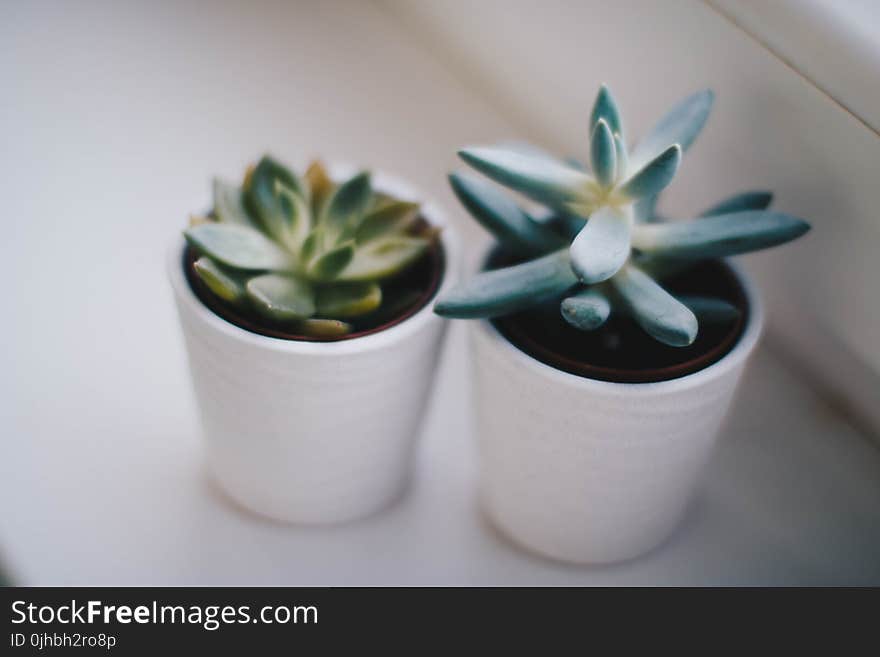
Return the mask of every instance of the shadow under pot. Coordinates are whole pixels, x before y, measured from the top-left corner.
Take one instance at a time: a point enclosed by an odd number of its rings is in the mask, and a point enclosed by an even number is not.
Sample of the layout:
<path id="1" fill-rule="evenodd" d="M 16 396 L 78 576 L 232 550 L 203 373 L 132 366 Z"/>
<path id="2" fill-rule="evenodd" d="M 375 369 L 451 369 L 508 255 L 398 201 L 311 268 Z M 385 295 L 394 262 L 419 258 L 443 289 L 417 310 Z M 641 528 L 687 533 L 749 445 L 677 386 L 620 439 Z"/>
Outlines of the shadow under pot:
<path id="1" fill-rule="evenodd" d="M 472 340 L 482 505 L 491 522 L 515 542 L 529 550 L 554 559 L 576 563 L 608 563 L 629 559 L 649 551 L 670 535 L 682 518 L 712 449 L 747 360 L 758 342 L 764 315 L 753 285 L 740 269 L 722 260 L 703 264 L 663 283 L 673 293 L 711 296 L 729 301 L 740 310 L 740 319 L 718 327 L 707 326 L 689 348 L 667 347 L 647 335 L 629 317 L 612 315 L 605 327 L 593 332 L 578 331 L 563 320 L 557 302 L 491 321 L 472 322 Z M 510 263 L 497 250 L 487 259 L 488 269 Z"/>
<path id="2" fill-rule="evenodd" d="M 401 493 L 410 476 L 416 439 L 431 387 L 446 322 L 432 313 L 432 300 L 452 283 L 457 244 L 439 210 L 427 203 L 421 209 L 422 220 L 442 230 L 424 259 L 400 275 L 406 281 L 387 281 L 392 297 L 396 285 L 419 289 L 418 297 L 399 307 L 364 320 L 346 337 L 328 342 L 255 321 L 252 316 L 229 309 L 210 295 L 192 273 L 193 253 L 179 240 L 169 250 L 168 269 L 183 331 L 211 474 L 233 501 L 259 514 L 290 523 L 337 523 L 364 517 L 386 506 Z M 402 198 L 414 197 L 408 186 L 378 173 L 374 178 L 375 189 Z"/>

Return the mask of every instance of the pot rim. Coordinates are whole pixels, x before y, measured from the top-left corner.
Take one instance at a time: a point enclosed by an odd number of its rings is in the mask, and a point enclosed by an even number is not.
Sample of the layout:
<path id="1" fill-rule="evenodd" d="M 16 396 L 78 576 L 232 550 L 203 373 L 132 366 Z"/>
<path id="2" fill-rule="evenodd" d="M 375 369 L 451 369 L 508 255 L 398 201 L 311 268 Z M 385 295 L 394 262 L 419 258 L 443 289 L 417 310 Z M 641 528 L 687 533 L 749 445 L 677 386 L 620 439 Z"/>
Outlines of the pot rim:
<path id="1" fill-rule="evenodd" d="M 187 244 L 181 237 L 174 238 L 166 254 L 166 268 L 172 286 L 179 300 L 187 305 L 206 328 L 269 351 L 320 356 L 343 355 L 381 349 L 396 343 L 419 330 L 429 322 L 446 321 L 433 313 L 433 305 L 436 298 L 454 284 L 456 278 L 459 246 L 458 238 L 446 215 L 436 203 L 422 196 L 414 186 L 402 179 L 380 170 L 373 170 L 371 174 L 375 189 L 405 200 L 420 201 L 422 217 L 431 225 L 441 228 L 439 238 L 445 261 L 445 265 L 438 288 L 421 309 L 409 317 L 383 330 L 347 340 L 335 341 L 306 341 L 278 338 L 254 333 L 229 322 L 213 312 L 198 298 L 186 279 L 182 261 Z M 343 178 L 354 174 L 357 168 L 349 165 L 338 164 L 328 167 L 333 178 Z"/>
<path id="2" fill-rule="evenodd" d="M 606 394 L 652 396 L 682 391 L 698 387 L 722 376 L 727 372 L 743 363 L 753 350 L 759 339 L 764 325 L 764 307 L 755 284 L 740 266 L 727 259 L 722 259 L 736 277 L 742 288 L 748 305 L 747 321 L 739 338 L 727 354 L 705 368 L 686 375 L 662 381 L 633 383 L 607 381 L 585 377 L 560 370 L 537 359 L 521 350 L 503 336 L 488 319 L 477 320 L 475 329 L 481 333 L 501 356 L 510 358 L 521 367 L 530 370 L 550 383 L 563 385 L 580 389 L 586 392 L 599 392 Z"/>

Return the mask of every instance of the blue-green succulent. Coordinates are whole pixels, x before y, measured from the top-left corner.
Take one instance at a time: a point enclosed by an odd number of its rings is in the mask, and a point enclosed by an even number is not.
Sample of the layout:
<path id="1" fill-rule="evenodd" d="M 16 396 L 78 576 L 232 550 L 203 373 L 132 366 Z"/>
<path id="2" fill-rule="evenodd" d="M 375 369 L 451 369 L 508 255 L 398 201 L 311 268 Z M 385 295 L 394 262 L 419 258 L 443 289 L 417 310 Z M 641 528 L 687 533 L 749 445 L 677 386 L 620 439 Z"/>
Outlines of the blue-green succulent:
<path id="1" fill-rule="evenodd" d="M 184 237 L 199 256 L 193 266 L 195 274 L 219 301 L 274 325 L 285 326 L 300 334 L 323 337 L 343 336 L 352 330 L 351 321 L 378 312 L 383 304 L 382 282 L 414 264 L 425 252 L 434 236 L 418 223 L 419 204 L 392 198 L 373 190 L 369 172 L 362 172 L 336 185 L 319 162 L 314 162 L 302 177 L 267 155 L 248 171 L 241 186 L 215 180 L 213 186 L 213 210 L 208 217 L 194 217 Z"/>
<path id="2" fill-rule="evenodd" d="M 535 217 L 496 186 L 462 172 L 449 175 L 452 188 L 466 209 L 497 238 L 502 248 L 524 260 L 521 264 L 481 273 L 448 293 L 434 305 L 438 315 L 461 318 L 499 317 L 559 298 L 562 316 L 577 329 L 594 330 L 603 325 L 613 311 L 628 314 L 652 337 L 671 346 L 688 346 L 696 339 L 699 322 L 723 322 L 736 317 L 739 311 L 726 301 L 701 297 L 674 297 L 657 281 L 696 262 L 735 255 L 781 244 L 804 234 L 810 227 L 804 220 L 768 209 L 773 195 L 764 191 L 745 192 L 725 199 L 690 220 L 664 221 L 655 212 L 658 195 L 672 181 L 682 157 L 705 125 L 715 99 L 711 90 L 694 93 L 675 106 L 630 151 L 623 123 L 612 93 L 602 85 L 590 115 L 589 168 L 575 159 L 561 159 L 526 144 L 463 148 L 458 154 L 466 163 L 489 178 L 544 206 L 549 212 Z"/>

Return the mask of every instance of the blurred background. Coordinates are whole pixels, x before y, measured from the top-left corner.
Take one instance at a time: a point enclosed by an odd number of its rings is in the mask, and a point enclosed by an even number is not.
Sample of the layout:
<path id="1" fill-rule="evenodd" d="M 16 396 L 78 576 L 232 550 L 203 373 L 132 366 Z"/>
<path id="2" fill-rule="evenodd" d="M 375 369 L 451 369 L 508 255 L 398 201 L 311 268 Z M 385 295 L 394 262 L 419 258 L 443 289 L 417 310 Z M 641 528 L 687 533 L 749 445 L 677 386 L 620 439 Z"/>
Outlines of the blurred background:
<path id="1" fill-rule="evenodd" d="M 880 219 L 876 203 L 880 150 L 880 5 L 870 0 L 580 0 L 479 0 L 60 2 L 0 1 L 0 185 L 4 206 L 0 267 L 7 282 L 0 381 L 0 561 L 8 581 L 27 584 L 880 584 L 880 302 Z M 686 216 L 735 191 L 763 187 L 776 191 L 775 208 L 809 219 L 814 231 L 781 251 L 742 259 L 759 282 L 769 309 L 769 332 L 749 372 L 698 503 L 670 543 L 638 562 L 597 569 L 561 567 L 512 549 L 482 521 L 477 504 L 463 325 L 453 326 L 422 439 L 417 476 L 406 498 L 382 515 L 344 528 L 294 529 L 250 516 L 227 503 L 205 476 L 184 351 L 164 267 L 165 252 L 178 242 L 189 213 L 207 208 L 212 175 L 235 179 L 266 150 L 297 164 L 315 157 L 388 171 L 406 178 L 443 207 L 475 260 L 488 239 L 455 202 L 445 183 L 459 146 L 509 139 L 527 139 L 559 153 L 585 156 L 587 115 L 600 82 L 613 88 L 633 135 L 643 133 L 676 100 L 706 86 L 717 91 L 715 112 L 660 206 L 670 216 Z"/>

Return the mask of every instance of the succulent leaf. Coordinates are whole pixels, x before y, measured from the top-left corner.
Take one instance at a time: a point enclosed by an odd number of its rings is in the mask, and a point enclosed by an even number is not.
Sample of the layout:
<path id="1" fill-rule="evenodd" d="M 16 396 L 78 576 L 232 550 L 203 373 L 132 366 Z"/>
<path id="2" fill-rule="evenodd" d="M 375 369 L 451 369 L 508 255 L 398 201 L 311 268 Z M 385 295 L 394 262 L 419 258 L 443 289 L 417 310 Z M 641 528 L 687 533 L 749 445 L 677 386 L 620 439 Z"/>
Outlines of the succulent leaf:
<path id="1" fill-rule="evenodd" d="M 363 216 L 372 198 L 372 188 L 369 172 L 361 172 L 339 186 L 328 200 L 326 209 L 323 214 L 321 222 L 324 233 L 324 241 L 323 248 L 331 248 L 347 231 L 354 231 L 357 227 L 357 223 Z"/>
<path id="2" fill-rule="evenodd" d="M 534 200 L 555 207 L 563 209 L 567 208 L 569 203 L 582 201 L 589 192 L 589 187 L 593 180 L 588 174 L 561 163 L 513 151 L 489 147 L 476 147 L 460 150 L 459 155 L 465 162 L 494 180 L 519 192 Z"/>
<path id="3" fill-rule="evenodd" d="M 307 199 L 309 198 L 309 191 L 303 184 L 299 177 L 290 169 L 269 155 L 261 158 L 254 170 L 252 185 L 257 183 L 260 178 L 271 183 L 275 180 L 279 180 L 296 193 Z"/>
<path id="4" fill-rule="evenodd" d="M 319 225 L 313 229 L 304 242 L 299 255 L 300 262 L 306 266 L 316 254 L 321 240 L 321 227 Z"/>
<path id="5" fill-rule="evenodd" d="M 339 273 L 345 269 L 352 260 L 355 254 L 355 247 L 353 242 L 347 242 L 334 248 L 319 256 L 308 264 L 307 272 L 310 279 L 321 281 L 330 281 L 335 279 Z"/>
<path id="6" fill-rule="evenodd" d="M 672 108 L 634 149 L 631 158 L 631 166 L 635 169 L 639 169 L 673 144 L 679 144 L 683 150 L 689 148 L 706 123 L 714 102 L 714 92 L 706 89 L 689 96 Z"/>
<path id="7" fill-rule="evenodd" d="M 745 192 L 732 196 L 721 201 L 700 213 L 698 216 L 705 217 L 751 210 L 766 210 L 771 204 L 773 197 L 772 192 L 759 190 Z"/>
<path id="8" fill-rule="evenodd" d="M 688 307 L 695 315 L 701 324 L 715 325 L 728 323 L 737 319 L 741 313 L 737 307 L 726 301 L 715 298 L 700 296 L 683 295 L 677 297 L 679 301 Z"/>
<path id="9" fill-rule="evenodd" d="M 633 205 L 633 214 L 635 222 L 652 222 L 657 220 L 656 213 L 656 205 L 660 195 L 650 195 L 638 199 Z"/>
<path id="10" fill-rule="evenodd" d="M 625 179 L 628 173 L 630 167 L 628 154 L 626 145 L 621 134 L 619 133 L 614 133 L 614 137 L 616 156 L 616 181 L 619 182 Z"/>
<path id="11" fill-rule="evenodd" d="M 540 302 L 563 294 L 577 284 L 577 280 L 571 268 L 568 250 L 562 249 L 553 253 L 510 267 L 481 273 L 447 293 L 435 304 L 434 311 L 443 316 L 461 318 L 480 318 L 501 316 L 532 306 Z"/>
<path id="12" fill-rule="evenodd" d="M 622 120 L 616 102 L 607 86 L 603 84 L 600 88 L 591 113 L 590 129 L 591 133 L 601 118 L 605 120 L 613 133 L 624 135 Z"/>
<path id="13" fill-rule="evenodd" d="M 288 169 L 270 157 L 265 155 L 260 161 L 254 170 L 248 189 L 248 197 L 250 206 L 264 231 L 275 240 L 282 241 L 289 222 L 289 217 L 286 213 L 278 194 L 278 181 L 303 198 L 308 199 L 307 192 L 298 178 Z"/>
<path id="14" fill-rule="evenodd" d="M 550 229 L 532 220 L 508 195 L 501 192 L 495 187 L 471 176 L 459 173 L 453 173 L 448 176 L 453 190 L 461 202 L 474 218 L 495 236 L 503 244 L 518 254 L 541 254 L 560 248 L 563 244 L 561 238 Z"/>
<path id="15" fill-rule="evenodd" d="M 606 296 L 594 287 L 584 289 L 572 296 L 565 298 L 560 305 L 561 314 L 568 323 L 581 330 L 593 330 L 600 327 L 609 317 L 611 306 Z"/>
<path id="16" fill-rule="evenodd" d="M 246 297 L 245 284 L 246 278 L 240 270 L 236 271 L 224 267 L 207 256 L 202 256 L 196 260 L 193 266 L 196 273 L 205 285 L 218 297 L 230 303 L 238 304 Z"/>
<path id="17" fill-rule="evenodd" d="M 644 224 L 636 226 L 633 233 L 633 246 L 643 253 L 667 258 L 686 259 L 705 259 L 729 256 L 775 246 L 799 237 L 808 231 L 810 227 L 805 221 L 785 214 L 771 211 L 754 210 L 714 216 L 683 222 Z"/>
<path id="18" fill-rule="evenodd" d="M 675 298 L 690 309 L 697 318 L 700 326 L 725 324 L 736 320 L 741 314 L 740 310 L 730 302 L 720 299 L 709 297 L 693 295 L 680 295 Z M 631 309 L 625 304 L 621 304 L 614 308 L 616 312 L 622 312 L 628 315 L 632 314 Z M 641 271 L 654 278 L 652 274 L 639 267 Z"/>
<path id="19" fill-rule="evenodd" d="M 353 257 L 347 266 L 335 276 L 335 280 L 340 281 L 352 282 L 374 280 L 379 280 L 396 274 L 415 262 L 426 250 L 429 244 L 427 240 L 420 238 L 396 235 L 377 239 L 360 246 L 355 251 Z"/>
<path id="20" fill-rule="evenodd" d="M 330 177 L 321 161 L 315 160 L 309 165 L 304 176 L 310 192 L 311 206 L 311 210 L 314 217 L 319 217 L 322 213 L 327 199 L 332 195 L 335 188 L 335 184 Z"/>
<path id="21" fill-rule="evenodd" d="M 698 322 L 693 312 L 665 290 L 650 277 L 632 265 L 626 265 L 610 280 L 616 291 L 627 305 L 637 323 L 652 337 L 670 346 L 681 347 L 692 344 L 698 333 Z"/>
<path id="22" fill-rule="evenodd" d="M 590 150 L 592 170 L 598 182 L 604 187 L 612 185 L 616 178 L 616 147 L 614 137 L 605 119 L 603 118 L 598 121 L 591 138 Z"/>
<path id="23" fill-rule="evenodd" d="M 412 224 L 418 214 L 420 204 L 406 201 L 393 201 L 382 205 L 368 213 L 360 223 L 355 233 L 355 241 L 359 245 L 390 234 L 403 232 Z"/>
<path id="24" fill-rule="evenodd" d="M 242 190 L 246 198 L 249 193 L 252 186 L 254 171 L 255 173 L 256 165 L 254 164 L 249 164 L 246 168 L 243 178 L 242 186 Z"/>
<path id="25" fill-rule="evenodd" d="M 276 192 L 284 221 L 279 240 L 291 253 L 299 253 L 312 228 L 310 208 L 308 202 L 281 181 L 276 179 Z"/>
<path id="26" fill-rule="evenodd" d="M 216 177 L 213 181 L 213 197 L 214 213 L 219 221 L 223 223 L 240 224 L 249 226 L 253 225 L 244 204 L 242 191 L 240 187 L 226 182 Z"/>
<path id="27" fill-rule="evenodd" d="M 314 292 L 311 285 L 303 279 L 294 275 L 271 274 L 264 274 L 253 278 L 248 281 L 246 287 L 248 296 L 256 309 L 264 316 L 275 321 L 286 321 L 310 318 L 315 313 L 315 303 Z"/>
<path id="28" fill-rule="evenodd" d="M 682 151 L 678 144 L 673 144 L 646 164 L 621 185 L 619 192 L 629 199 L 637 199 L 658 194 L 671 182 L 680 164 Z"/>
<path id="29" fill-rule="evenodd" d="M 506 151 L 516 152 L 530 158 L 541 159 L 558 164 L 562 159 L 546 150 L 529 142 L 520 140 L 506 140 L 496 144 L 495 147 Z"/>
<path id="30" fill-rule="evenodd" d="M 316 314 L 322 316 L 345 319 L 366 314 L 377 309 L 382 302 L 382 294 L 381 287 L 375 282 L 362 283 L 340 284 L 318 288 L 316 292 Z"/>
<path id="31" fill-rule="evenodd" d="M 201 253 L 206 254 L 223 264 L 239 269 L 262 270 L 291 271 L 296 268 L 295 258 L 256 229 L 237 224 L 206 223 L 187 229 L 184 234 L 188 242 Z"/>
<path id="32" fill-rule="evenodd" d="M 611 277 L 623 266 L 630 254 L 630 244 L 631 222 L 625 210 L 608 206 L 604 206 L 592 215 L 572 243 L 570 248 L 572 268 L 580 280 L 587 284 L 593 284 L 606 280 Z"/>
<path id="33" fill-rule="evenodd" d="M 296 331 L 303 335 L 319 338 L 331 338 L 344 336 L 352 332 L 353 326 L 346 322 L 333 319 L 315 318 L 303 319 L 296 324 Z"/>

